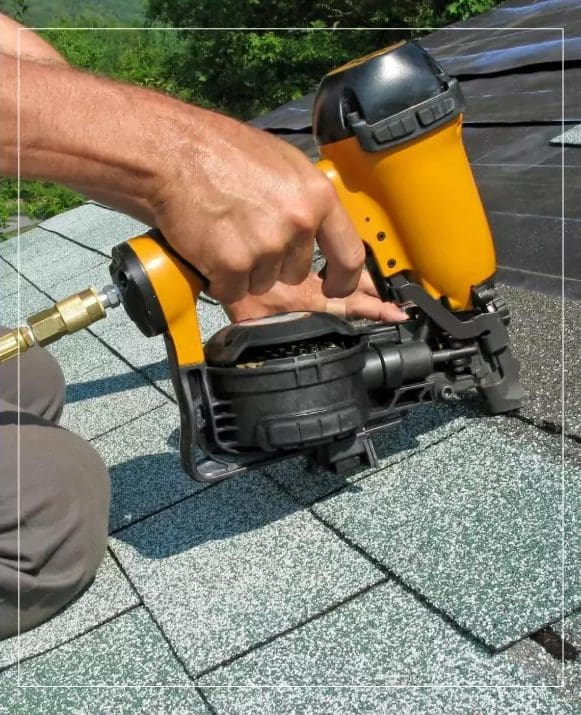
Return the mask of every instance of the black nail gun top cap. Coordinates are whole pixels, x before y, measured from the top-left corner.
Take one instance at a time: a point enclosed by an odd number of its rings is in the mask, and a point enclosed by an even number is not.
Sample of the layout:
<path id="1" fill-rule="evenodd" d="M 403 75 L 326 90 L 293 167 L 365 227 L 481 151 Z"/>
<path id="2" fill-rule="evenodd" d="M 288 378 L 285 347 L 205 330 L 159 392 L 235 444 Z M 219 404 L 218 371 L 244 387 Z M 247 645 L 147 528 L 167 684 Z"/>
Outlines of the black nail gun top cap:
<path id="1" fill-rule="evenodd" d="M 431 55 L 415 42 L 405 42 L 346 64 L 325 76 L 318 88 L 313 111 L 313 132 L 318 145 L 324 145 L 357 135 L 366 151 L 378 151 L 420 132 L 433 129 L 463 111 L 463 102 L 457 81 L 449 77 Z"/>

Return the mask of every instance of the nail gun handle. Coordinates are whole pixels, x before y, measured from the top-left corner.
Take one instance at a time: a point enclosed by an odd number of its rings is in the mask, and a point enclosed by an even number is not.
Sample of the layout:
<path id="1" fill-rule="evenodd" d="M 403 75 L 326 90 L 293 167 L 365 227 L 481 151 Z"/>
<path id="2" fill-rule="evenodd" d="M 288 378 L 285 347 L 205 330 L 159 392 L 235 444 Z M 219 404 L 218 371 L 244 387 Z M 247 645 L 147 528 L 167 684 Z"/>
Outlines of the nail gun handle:
<path id="1" fill-rule="evenodd" d="M 120 293 L 123 304 L 129 316 L 146 336 L 165 334 L 173 345 L 178 366 L 192 365 L 204 362 L 204 352 L 197 316 L 196 305 L 199 294 L 206 286 L 207 282 L 196 270 L 177 255 L 157 230 L 153 230 L 144 235 L 135 237 L 113 248 L 110 270 L 112 278 Z"/>
<path id="2" fill-rule="evenodd" d="M 342 204 L 352 221 L 367 250 L 367 266 L 373 276 L 380 278 L 388 278 L 397 273 L 412 269 L 412 264 L 391 218 L 376 199 L 362 187 L 363 180 L 359 173 L 359 165 L 363 164 L 357 155 L 348 157 L 351 170 L 348 176 L 342 175 L 335 162 L 325 156 L 326 147 L 321 147 L 323 158 L 316 163 L 316 167 L 324 173 L 333 185 Z"/>

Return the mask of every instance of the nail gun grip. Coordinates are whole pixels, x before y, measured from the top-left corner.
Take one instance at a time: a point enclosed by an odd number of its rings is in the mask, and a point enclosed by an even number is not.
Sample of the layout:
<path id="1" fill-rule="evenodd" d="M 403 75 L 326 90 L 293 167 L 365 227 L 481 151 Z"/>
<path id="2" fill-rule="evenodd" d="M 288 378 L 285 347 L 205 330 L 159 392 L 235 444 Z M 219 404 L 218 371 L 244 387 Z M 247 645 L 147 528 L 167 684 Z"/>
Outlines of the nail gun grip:
<path id="1" fill-rule="evenodd" d="M 173 256 L 185 266 L 191 273 L 195 274 L 202 284 L 202 290 L 207 291 L 210 287 L 210 282 L 200 271 L 173 248 L 158 228 L 152 228 L 146 234 L 158 242 L 165 252 Z"/>

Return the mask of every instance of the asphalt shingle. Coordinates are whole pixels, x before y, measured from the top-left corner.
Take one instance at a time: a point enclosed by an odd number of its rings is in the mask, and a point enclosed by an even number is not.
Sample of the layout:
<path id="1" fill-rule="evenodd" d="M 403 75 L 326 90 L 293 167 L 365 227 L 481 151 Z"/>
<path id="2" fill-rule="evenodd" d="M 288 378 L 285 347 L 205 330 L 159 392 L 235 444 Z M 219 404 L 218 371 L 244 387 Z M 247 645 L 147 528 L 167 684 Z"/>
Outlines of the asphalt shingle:
<path id="1" fill-rule="evenodd" d="M 561 700 L 558 692 L 545 687 L 557 684 L 552 674 L 541 681 L 514 662 L 507 653 L 491 655 L 485 648 L 468 639 L 392 580 L 377 586 L 356 599 L 243 657 L 202 677 L 199 682 L 209 701 L 219 713 L 346 713 L 520 713 L 547 712 L 574 713 L 574 707 Z M 244 684 L 256 686 L 250 691 L 218 686 L 239 686 Z"/>
<path id="2" fill-rule="evenodd" d="M 0 701 L 0 715 L 58 715 L 71 713 L 75 715 L 133 715 L 137 713 L 154 713 L 158 715 L 211 715 L 193 686 L 163 688 L 145 685 L 141 687 L 124 687 L 82 688 L 78 687 L 64 688 L 23 688 L 11 691 L 8 702 L 10 709 Z M 121 662 L 118 667 L 123 668 L 125 664 Z"/>
<path id="3" fill-rule="evenodd" d="M 204 485 L 189 478 L 182 470 L 177 449 L 177 431 L 179 424 L 179 415 L 177 405 L 171 403 L 160 407 L 132 422 L 94 441 L 93 444 L 110 469 L 112 494 L 111 499 L 110 530 L 116 530 L 200 490 Z"/>
<path id="4" fill-rule="evenodd" d="M 581 650 L 581 612 L 577 612 L 564 619 L 564 624 L 563 633 L 565 638 L 580 650 Z M 560 623 L 556 625 L 560 632 Z"/>
<path id="5" fill-rule="evenodd" d="M 435 605 L 490 646 L 500 649 L 561 617 L 561 465 L 559 440 L 513 420 L 482 422 L 357 484 L 358 490 L 346 490 L 314 506 L 317 513 L 385 565 Z M 569 535 L 565 582 L 565 608 L 570 611 L 581 603 L 580 534 L 569 526 L 581 507 L 581 490 L 572 487 L 567 491 L 566 530 Z M 581 457 L 578 449 L 567 468 L 567 485 L 577 486 L 581 475 Z"/>
<path id="6" fill-rule="evenodd" d="M 86 374 L 100 369 L 104 371 L 112 378 L 128 372 L 130 368 L 120 361 L 108 347 L 103 344 L 86 330 L 67 336 L 67 337 L 50 345 L 46 348 L 61 365 L 67 382 L 72 384 L 81 381 Z M 49 300 L 44 300 L 45 307 L 51 304 Z"/>
<path id="7" fill-rule="evenodd" d="M 543 715 L 550 712 L 561 715 L 576 715 L 577 711 L 574 705 L 559 703 L 557 697 L 540 686 L 528 686 L 522 694 L 518 686 L 509 685 L 504 688 L 433 687 L 429 689 L 421 688 L 381 688 L 373 689 L 336 687 L 332 688 L 266 688 L 254 687 L 248 690 L 215 689 L 210 692 L 210 702 L 218 715 L 252 715 L 256 713 L 304 715 L 329 715 L 337 713 L 344 715 L 417 715 L 426 713 L 436 715 Z"/>
<path id="8" fill-rule="evenodd" d="M 17 292 L 20 278 L 16 270 L 10 265 L 1 260 L 0 261 L 0 299 Z"/>
<path id="9" fill-rule="evenodd" d="M 137 608 L 129 613 L 122 615 L 98 629 L 62 646 L 57 654 L 38 658 L 31 662 L 20 664 L 20 683 L 26 685 L 121 685 L 188 684 L 188 678 L 173 656 L 152 620 L 143 608 Z M 122 662 L 125 668 L 118 668 Z"/>
<path id="10" fill-rule="evenodd" d="M 121 306 L 114 310 L 110 311 L 106 319 L 94 324 L 91 328 L 92 332 L 134 366 L 140 369 L 145 368 L 152 364 L 166 359 L 166 352 L 163 338 L 159 336 L 148 338 L 144 336 L 129 318 Z"/>
<path id="11" fill-rule="evenodd" d="M 44 652 L 62 644 L 95 627 L 139 603 L 139 599 L 111 557 L 107 554 L 97 573 L 94 581 L 86 591 L 59 614 L 49 621 L 30 631 L 21 634 L 19 647 L 20 659 L 25 659 Z M 14 637 L 0 643 L 0 668 L 14 664 L 18 659 L 18 638 Z"/>
<path id="12" fill-rule="evenodd" d="M 49 231 L 40 228 L 36 228 L 18 237 L 0 244 L 0 255 L 9 262 L 38 287 L 44 290 L 53 289 L 59 299 L 65 297 L 68 293 L 61 293 L 61 284 L 68 281 L 72 276 L 76 276 L 108 260 L 106 257 L 77 245 Z M 80 284 L 78 289 L 86 287 Z"/>
<path id="13" fill-rule="evenodd" d="M 562 417 L 561 383 L 563 367 L 565 371 L 565 433 L 581 437 L 581 353 L 579 346 L 581 339 L 581 302 L 572 300 L 562 300 L 530 291 L 503 286 L 501 291 L 510 306 L 512 318 L 509 328 L 514 351 L 521 362 L 522 383 L 528 393 L 528 403 L 520 410 L 521 414 L 541 426 L 562 428 Z M 564 310 L 564 362 L 562 352 L 562 341 L 563 337 L 562 322 Z"/>
<path id="14" fill-rule="evenodd" d="M 563 144 L 574 145 L 576 146 L 581 145 L 581 124 L 578 124 L 567 131 L 551 139 L 551 144 L 556 144 L 560 145 Z"/>
<path id="15" fill-rule="evenodd" d="M 531 680 L 536 680 L 538 684 L 555 683 L 555 693 L 559 698 L 573 705 L 575 713 L 581 711 L 581 669 L 579 661 L 567 660 L 561 662 L 561 655 L 552 655 L 532 639 L 526 639 L 511 647 L 506 653 L 507 657 L 518 667 L 523 669 Z M 555 708 L 555 712 L 561 712 L 559 709 Z M 554 630 L 560 632 L 560 628 Z"/>
<path id="16" fill-rule="evenodd" d="M 50 305 L 50 300 L 36 288 L 25 281 L 21 281 L 19 291 L 10 295 L 0 299 L 0 324 L 8 328 L 14 328 L 18 325 L 24 325 L 28 316 Z"/>
<path id="17" fill-rule="evenodd" d="M 8 687 L 2 695 L 0 712 L 13 713 L 56 713 L 75 712 L 108 713 L 163 712 L 206 713 L 207 709 L 180 664 L 175 658 L 150 617 L 143 608 L 138 608 L 75 640 L 62 646 L 57 650 L 20 665 L 20 688 Z M 16 677 L 14 668 L 0 675 L 0 694 L 3 681 L 13 685 Z"/>
<path id="18" fill-rule="evenodd" d="M 255 474 L 222 483 L 116 534 L 112 547 L 159 624 L 192 674 L 200 672 L 300 622 L 381 578 L 381 573 L 366 560 L 348 547 L 305 511 L 297 511 L 297 505 L 259 474 Z"/>
<path id="19" fill-rule="evenodd" d="M 40 227 L 60 234 L 87 247 L 110 255 L 112 247 L 123 241 L 143 233 L 149 229 L 146 225 L 126 215 L 93 203 L 88 203 L 42 222 Z"/>
<path id="20" fill-rule="evenodd" d="M 115 358 L 81 376 L 78 382 L 66 384 L 66 403 L 61 422 L 63 426 L 75 432 L 86 439 L 92 439 L 126 423 L 148 412 L 167 401 L 166 397 L 157 390 L 142 376 L 131 370 L 121 361 Z"/>
<path id="21" fill-rule="evenodd" d="M 408 457 L 416 451 L 424 449 L 464 428 L 476 411 L 476 402 L 468 399 L 465 403 L 451 404 L 438 404 L 423 406 L 411 411 L 401 422 L 374 437 L 373 441 L 381 469 Z M 303 458 L 295 458 L 269 466 L 266 470 L 271 477 L 303 504 L 309 504 L 349 484 L 353 484 L 377 470 L 368 468 L 342 475 L 323 469 L 307 469 L 307 461 Z"/>

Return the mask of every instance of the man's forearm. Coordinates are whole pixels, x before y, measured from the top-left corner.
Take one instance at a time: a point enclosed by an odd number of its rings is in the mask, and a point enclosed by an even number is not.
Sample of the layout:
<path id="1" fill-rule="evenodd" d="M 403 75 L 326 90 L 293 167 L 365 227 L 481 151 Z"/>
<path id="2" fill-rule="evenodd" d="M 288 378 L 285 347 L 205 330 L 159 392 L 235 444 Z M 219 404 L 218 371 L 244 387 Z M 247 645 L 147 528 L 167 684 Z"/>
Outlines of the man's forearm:
<path id="1" fill-rule="evenodd" d="M 57 65 L 49 65 L 27 60 L 20 60 L 20 73 L 16 57 L 4 54 L 0 58 L 0 174 L 16 175 L 20 161 L 20 175 L 24 178 L 51 180 L 79 188 L 89 195 L 118 198 L 117 207 L 144 216 L 144 209 L 154 199 L 168 152 L 179 151 L 179 138 L 184 120 L 184 105 L 171 98 L 143 89 L 122 84 Z M 191 106 L 191 124 L 195 126 L 197 108 Z M 20 131 L 18 136 L 18 88 L 20 88 Z M 191 125 L 187 134 L 191 139 Z"/>
<path id="2" fill-rule="evenodd" d="M 60 53 L 42 38 L 38 35 L 6 15 L 0 13 L 0 53 L 3 53 L 15 55 L 19 54 L 23 58 L 30 59 L 42 62 L 48 62 L 66 65 L 67 63 Z"/>
<path id="3" fill-rule="evenodd" d="M 329 180 L 295 148 L 274 137 L 229 118 L 148 90 L 104 79 L 61 66 L 26 60 L 0 54 L 0 173 L 55 181 L 78 189 L 159 228 L 175 250 L 207 278 L 212 294 L 226 304 L 248 295 L 265 293 L 277 282 L 300 284 L 309 274 L 314 236 L 328 260 L 324 286 L 327 297 L 348 296 L 356 287 L 365 255 L 362 243 Z"/>

